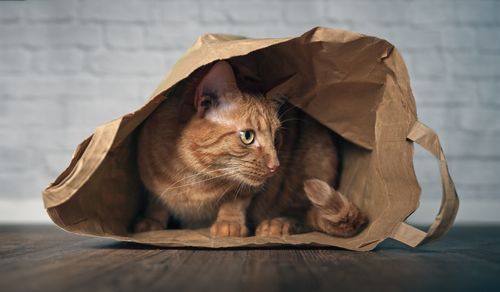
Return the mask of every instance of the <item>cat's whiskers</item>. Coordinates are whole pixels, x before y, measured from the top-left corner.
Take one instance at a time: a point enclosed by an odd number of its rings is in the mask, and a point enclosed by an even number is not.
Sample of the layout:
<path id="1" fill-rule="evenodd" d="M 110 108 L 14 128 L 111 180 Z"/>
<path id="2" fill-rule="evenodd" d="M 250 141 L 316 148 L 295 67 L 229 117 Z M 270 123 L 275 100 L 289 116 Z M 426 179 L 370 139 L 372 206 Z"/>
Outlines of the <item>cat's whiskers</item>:
<path id="1" fill-rule="evenodd" d="M 227 192 L 233 188 L 234 188 L 237 183 L 238 182 L 233 182 L 228 188 L 224 190 L 223 194 L 220 195 L 218 199 L 214 202 L 214 206 L 217 206 L 219 202 L 224 196 Z"/>
<path id="2" fill-rule="evenodd" d="M 235 175 L 238 173 L 234 172 L 230 172 L 228 173 L 224 173 L 224 174 L 213 177 L 211 177 L 207 179 L 202 180 L 193 182 L 191 183 L 173 187 L 168 187 L 159 195 L 162 196 L 166 193 L 165 192 L 169 191 L 173 189 L 177 189 L 179 188 L 191 186 L 208 181 L 214 180 L 219 178 L 227 176 Z M 225 170 L 237 169 L 235 168 L 225 168 L 223 169 L 218 169 L 210 172 Z M 198 176 L 202 176 L 209 172 L 204 172 L 206 173 L 202 173 L 198 174 Z"/>
<path id="3" fill-rule="evenodd" d="M 240 165 L 239 164 L 238 169 L 242 169 L 248 171 L 246 172 L 250 172 L 250 173 L 257 177 L 262 176 L 266 175 L 265 174 L 261 168 L 256 167 L 252 165 L 247 166 L 245 167 L 241 167 L 244 165 Z M 240 172 L 240 174 L 244 174 Z"/>
<path id="4" fill-rule="evenodd" d="M 281 119 L 285 114 L 294 109 L 296 109 L 296 107 L 292 105 L 291 104 L 290 108 L 286 109 L 284 112 L 279 115 L 278 119 L 281 120 Z"/>
<path id="5" fill-rule="evenodd" d="M 171 184 L 169 187 L 172 187 L 179 183 L 183 181 L 190 180 L 188 179 L 194 178 L 205 175 L 206 174 L 215 172 L 220 171 L 227 170 L 231 170 L 232 168 L 232 167 L 217 169 L 209 171 L 204 171 L 206 170 L 210 167 L 212 166 L 210 165 L 192 175 L 190 175 L 186 177 L 184 177 Z M 189 167 L 187 167 L 183 170 L 185 170 Z"/>
<path id="6" fill-rule="evenodd" d="M 281 165 L 285 165 L 291 163 L 289 162 L 293 162 L 296 161 L 296 157 L 295 159 L 291 157 L 279 157 L 279 161 Z M 280 168 L 282 167 L 278 168 L 278 169 L 282 169 Z"/>
<path id="7" fill-rule="evenodd" d="M 214 207 L 217 207 L 220 201 L 230 189 L 234 188 L 236 183 L 233 182 L 229 187 L 224 190 L 213 204 Z M 199 213 L 202 207 L 202 204 L 199 204 L 198 207 L 198 211 Z"/>
<path id="8" fill-rule="evenodd" d="M 191 167 L 188 165 L 186 165 L 179 170 L 175 171 L 175 173 L 172 178 L 177 180 L 173 183 L 175 184 L 187 178 L 185 177 L 183 177 L 184 172 Z M 208 166 L 204 169 L 206 169 L 210 166 Z M 171 186 L 173 185 L 172 183 Z"/>
<path id="9" fill-rule="evenodd" d="M 279 121 L 283 124 L 287 122 L 294 121 L 303 121 L 303 119 L 295 118 L 290 118 L 282 121 Z"/>
<path id="10" fill-rule="evenodd" d="M 236 200 L 241 190 L 242 190 L 243 182 L 240 182 L 235 193 L 234 200 Z"/>
<path id="11" fill-rule="evenodd" d="M 225 173 L 211 177 L 206 174 L 217 172 L 231 170 L 236 170 L 236 168 L 234 167 L 226 167 L 228 168 L 223 168 L 202 172 L 200 172 L 190 176 L 182 179 L 170 185 L 169 188 L 173 188 L 182 187 L 180 186 L 173 186 L 175 185 L 182 181 L 191 180 L 192 180 L 192 182 L 186 185 L 194 184 L 208 180 L 214 179 L 222 176 L 230 174 L 234 174 L 234 171 L 229 173 Z M 209 177 L 206 179 L 204 179 L 200 181 L 195 180 L 199 177 Z"/>
<path id="12" fill-rule="evenodd" d="M 185 177 L 183 176 L 185 171 L 190 167 L 189 165 L 185 165 L 182 169 L 175 171 L 174 178 L 177 180 L 173 183 L 169 185 L 171 186 L 168 187 L 172 187 L 177 184 L 190 178 L 198 176 L 204 171 L 210 167 L 210 165 L 201 170 L 200 172 L 193 175 L 185 176 Z"/>

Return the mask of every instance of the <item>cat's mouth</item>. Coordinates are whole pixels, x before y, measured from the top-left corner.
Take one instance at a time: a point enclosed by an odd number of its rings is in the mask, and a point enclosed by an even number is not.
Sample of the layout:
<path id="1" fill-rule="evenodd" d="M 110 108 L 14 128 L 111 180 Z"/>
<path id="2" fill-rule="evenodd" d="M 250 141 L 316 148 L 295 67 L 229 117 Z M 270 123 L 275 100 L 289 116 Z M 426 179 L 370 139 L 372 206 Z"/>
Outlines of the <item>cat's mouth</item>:
<path id="1" fill-rule="evenodd" d="M 266 181 L 267 177 L 266 175 L 258 175 L 253 173 L 241 172 L 240 172 L 238 176 L 241 181 L 242 179 L 243 183 L 245 183 L 251 186 L 256 186 L 254 187 L 260 186 Z"/>

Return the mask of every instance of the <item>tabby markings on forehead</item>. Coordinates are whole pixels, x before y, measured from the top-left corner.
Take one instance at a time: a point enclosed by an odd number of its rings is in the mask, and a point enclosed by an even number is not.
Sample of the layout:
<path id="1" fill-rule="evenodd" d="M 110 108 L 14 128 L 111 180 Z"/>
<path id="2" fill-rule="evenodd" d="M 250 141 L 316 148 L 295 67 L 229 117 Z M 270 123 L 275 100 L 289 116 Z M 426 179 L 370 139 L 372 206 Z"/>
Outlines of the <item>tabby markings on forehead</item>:
<path id="1" fill-rule="evenodd" d="M 234 121 L 229 117 L 231 112 L 235 110 L 237 106 L 234 104 L 227 104 L 221 103 L 217 108 L 216 110 L 211 111 L 210 110 L 206 116 L 207 120 L 216 123 L 228 126 L 232 126 L 234 125 Z"/>

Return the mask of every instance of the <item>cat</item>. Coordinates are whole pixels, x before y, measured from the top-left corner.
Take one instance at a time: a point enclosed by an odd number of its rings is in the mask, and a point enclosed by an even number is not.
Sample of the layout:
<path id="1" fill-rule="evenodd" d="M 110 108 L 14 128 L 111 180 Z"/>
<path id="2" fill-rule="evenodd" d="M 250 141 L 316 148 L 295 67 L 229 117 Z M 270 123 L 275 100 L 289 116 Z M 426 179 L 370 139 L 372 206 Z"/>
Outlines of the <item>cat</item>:
<path id="1" fill-rule="evenodd" d="M 328 129 L 296 107 L 261 95 L 244 92 L 239 88 L 231 65 L 225 61 L 218 61 L 193 85 L 185 86 L 180 93 L 174 91 L 147 119 L 140 130 L 138 141 L 138 165 L 140 177 L 149 194 L 144 214 L 133 226 L 134 232 L 141 232 L 166 229 L 169 218 L 176 218 L 183 228 L 209 227 L 212 237 L 245 236 L 281 236 L 310 231 L 319 231 L 333 236 L 348 237 L 357 234 L 367 223 L 367 217 L 351 202 L 334 188 L 338 178 L 339 160 L 336 136 Z"/>

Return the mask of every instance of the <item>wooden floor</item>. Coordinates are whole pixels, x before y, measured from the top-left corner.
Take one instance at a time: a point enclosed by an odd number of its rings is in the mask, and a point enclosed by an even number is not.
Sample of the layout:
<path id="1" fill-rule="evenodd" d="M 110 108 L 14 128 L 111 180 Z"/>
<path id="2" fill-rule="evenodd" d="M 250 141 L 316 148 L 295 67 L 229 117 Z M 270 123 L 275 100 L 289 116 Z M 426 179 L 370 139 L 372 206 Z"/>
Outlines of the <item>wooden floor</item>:
<path id="1" fill-rule="evenodd" d="M 386 242 L 373 252 L 359 253 L 335 249 L 284 248 L 274 249 L 239 249 L 235 250 L 163 249 L 94 238 L 72 235 L 51 226 L 0 226 L 0 291 L 205 291 L 430 291 L 500 291 L 500 226 L 456 226 L 443 241 L 414 249 L 408 248 L 394 242 Z"/>

